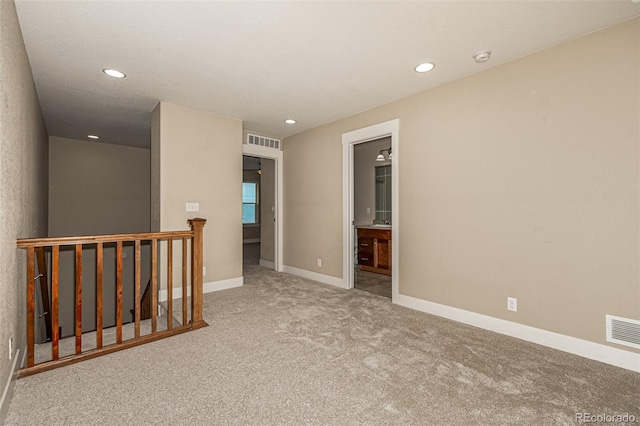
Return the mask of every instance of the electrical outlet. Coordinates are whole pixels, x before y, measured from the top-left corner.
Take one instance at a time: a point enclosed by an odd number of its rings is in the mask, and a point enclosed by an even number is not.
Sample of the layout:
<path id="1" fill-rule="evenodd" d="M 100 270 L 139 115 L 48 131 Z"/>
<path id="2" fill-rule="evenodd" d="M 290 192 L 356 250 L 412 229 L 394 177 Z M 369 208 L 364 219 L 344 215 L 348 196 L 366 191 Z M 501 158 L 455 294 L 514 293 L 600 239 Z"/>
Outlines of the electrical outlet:
<path id="1" fill-rule="evenodd" d="M 511 311 L 517 312 L 517 298 L 508 297 L 507 300 L 507 308 L 510 312 Z"/>
<path id="2" fill-rule="evenodd" d="M 203 266 L 203 276 L 206 276 L 206 266 Z"/>
<path id="3" fill-rule="evenodd" d="M 318 258 L 317 261 L 317 265 L 318 267 L 322 267 L 322 259 Z"/>
<path id="4" fill-rule="evenodd" d="M 12 336 L 9 340 L 9 360 L 11 360 L 13 356 L 13 338 Z"/>
<path id="5" fill-rule="evenodd" d="M 368 207 L 366 209 L 366 213 L 369 214 L 370 214 L 371 209 Z"/>
<path id="6" fill-rule="evenodd" d="M 186 203 L 186 211 L 189 212 L 195 212 L 199 211 L 199 203 L 188 203 L 190 202 Z"/>

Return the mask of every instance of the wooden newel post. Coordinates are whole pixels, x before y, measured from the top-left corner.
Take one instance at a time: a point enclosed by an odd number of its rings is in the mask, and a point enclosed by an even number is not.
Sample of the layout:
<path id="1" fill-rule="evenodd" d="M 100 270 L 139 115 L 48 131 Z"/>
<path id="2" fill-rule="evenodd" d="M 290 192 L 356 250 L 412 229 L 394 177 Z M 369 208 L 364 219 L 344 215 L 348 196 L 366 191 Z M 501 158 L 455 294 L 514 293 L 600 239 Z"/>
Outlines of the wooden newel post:
<path id="1" fill-rule="evenodd" d="M 188 224 L 193 232 L 192 249 L 192 298 L 192 325 L 196 326 L 200 326 L 203 321 L 203 228 L 207 219 L 197 218 L 188 220 Z"/>

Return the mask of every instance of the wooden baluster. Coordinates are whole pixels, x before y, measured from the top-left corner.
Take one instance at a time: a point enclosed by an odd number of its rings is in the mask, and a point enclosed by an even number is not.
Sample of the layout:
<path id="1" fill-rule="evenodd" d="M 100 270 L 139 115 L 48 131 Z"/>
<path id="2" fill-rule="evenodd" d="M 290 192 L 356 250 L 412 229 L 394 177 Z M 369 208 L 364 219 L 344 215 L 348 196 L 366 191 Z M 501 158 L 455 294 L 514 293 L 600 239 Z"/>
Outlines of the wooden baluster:
<path id="1" fill-rule="evenodd" d="M 151 282 L 151 306 L 152 328 L 152 334 L 157 333 L 157 268 L 158 240 L 152 238 L 151 242 L 152 248 L 152 269 L 151 273 L 152 277 Z"/>
<path id="2" fill-rule="evenodd" d="M 97 243 L 96 252 L 96 329 L 96 345 L 97 349 L 101 349 L 103 345 L 103 243 Z"/>
<path id="3" fill-rule="evenodd" d="M 75 247 L 75 317 L 75 353 L 79 355 L 82 351 L 82 244 L 76 244 Z"/>
<path id="4" fill-rule="evenodd" d="M 118 344 L 122 343 L 122 267 L 123 269 L 122 260 L 122 241 L 117 241 L 116 246 L 116 315 L 116 340 Z"/>
<path id="5" fill-rule="evenodd" d="M 140 305 L 141 301 L 140 276 L 140 268 L 141 256 L 140 249 L 141 245 L 140 240 L 135 240 L 135 287 L 134 291 L 135 295 L 135 336 L 136 338 L 140 337 L 140 320 L 141 312 Z"/>
<path id="6" fill-rule="evenodd" d="M 187 248 L 188 250 L 187 242 L 187 238 L 183 236 L 182 243 L 182 314 L 182 324 L 183 326 L 187 324 Z"/>
<path id="7" fill-rule="evenodd" d="M 167 331 L 172 329 L 173 295 L 172 297 L 173 287 L 173 239 L 169 238 L 167 241 L 167 257 L 168 255 L 167 271 Z"/>
<path id="8" fill-rule="evenodd" d="M 59 357 L 59 337 L 60 339 L 59 330 L 59 246 L 56 245 L 52 247 L 52 278 L 51 291 L 52 305 L 51 309 L 52 333 L 52 360 L 57 360 Z"/>
<path id="9" fill-rule="evenodd" d="M 34 289 L 35 285 L 34 281 L 35 279 L 35 252 L 34 247 L 27 247 L 27 297 L 27 328 L 26 332 L 27 336 L 27 366 L 31 368 L 34 364 L 34 327 L 35 323 L 34 319 L 35 299 Z"/>
<path id="10" fill-rule="evenodd" d="M 37 258 L 38 278 L 43 309 L 43 316 L 45 321 L 46 339 L 51 341 L 52 335 L 51 317 L 50 313 L 51 309 L 49 294 L 47 274 L 44 247 L 36 247 L 35 251 Z"/>
<path id="11" fill-rule="evenodd" d="M 193 326 L 203 321 L 203 271 L 203 230 L 206 220 L 199 218 L 195 218 L 188 221 L 193 232 L 192 247 L 192 315 Z"/>

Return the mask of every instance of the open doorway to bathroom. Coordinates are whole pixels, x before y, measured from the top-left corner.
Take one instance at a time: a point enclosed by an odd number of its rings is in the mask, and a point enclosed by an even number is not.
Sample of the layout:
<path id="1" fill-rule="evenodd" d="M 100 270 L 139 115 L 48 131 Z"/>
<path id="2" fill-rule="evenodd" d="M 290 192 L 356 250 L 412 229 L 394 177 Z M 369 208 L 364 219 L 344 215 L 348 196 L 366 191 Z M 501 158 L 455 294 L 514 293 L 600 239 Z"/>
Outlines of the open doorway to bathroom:
<path id="1" fill-rule="evenodd" d="M 385 283 L 387 289 L 385 295 L 388 296 L 388 273 L 391 277 L 391 299 L 394 303 L 399 295 L 399 263 L 400 255 L 399 232 L 399 144 L 399 120 L 395 119 L 342 134 L 343 154 L 343 274 L 346 289 L 356 288 L 356 278 L 373 278 Z M 372 176 L 365 188 L 356 189 L 356 174 L 356 147 L 361 146 L 358 151 L 365 151 L 368 147 L 371 152 L 367 154 L 367 161 L 371 161 L 367 167 Z M 381 192 L 388 187 L 388 191 L 380 196 L 391 198 L 390 208 L 381 198 L 378 205 L 380 215 L 376 218 L 376 202 L 375 198 L 376 184 Z M 369 244 L 359 247 L 358 229 L 369 229 L 370 235 L 361 235 L 360 244 Z M 368 287 L 373 290 L 377 284 L 361 280 L 359 288 Z M 363 205 L 359 198 L 366 195 L 362 192 L 368 192 L 368 201 Z M 389 181 L 378 179 L 389 175 L 389 163 L 391 172 Z M 359 210 L 356 214 L 356 196 L 359 199 L 357 203 Z M 372 254 L 373 260 L 368 257 L 365 252 Z M 375 141 L 379 141 L 380 146 L 373 146 Z M 375 271 L 367 270 L 375 267 Z"/>
<path id="2" fill-rule="evenodd" d="M 243 239 L 243 267 L 255 266 L 259 265 L 275 269 L 275 248 L 276 198 L 276 179 L 275 160 L 243 155 L 242 209 Z"/>
<path id="3" fill-rule="evenodd" d="M 354 256 L 354 288 L 391 299 L 392 295 L 392 224 L 393 220 L 392 197 L 392 157 L 391 136 L 354 145 L 353 156 L 353 170 Z"/>

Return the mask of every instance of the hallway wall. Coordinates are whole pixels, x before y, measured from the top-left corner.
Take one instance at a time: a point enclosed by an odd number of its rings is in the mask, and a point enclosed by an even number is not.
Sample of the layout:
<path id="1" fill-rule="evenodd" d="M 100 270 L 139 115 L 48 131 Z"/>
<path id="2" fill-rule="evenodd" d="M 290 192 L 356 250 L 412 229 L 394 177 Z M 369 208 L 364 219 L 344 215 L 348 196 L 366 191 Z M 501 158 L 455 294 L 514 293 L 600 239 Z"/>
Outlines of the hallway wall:
<path id="1" fill-rule="evenodd" d="M 242 170 L 242 121 L 161 101 L 152 114 L 152 146 L 151 150 L 152 166 L 152 231 L 188 230 L 187 219 L 201 217 L 207 220 L 204 230 L 204 265 L 207 269 L 207 274 L 204 278 L 205 284 L 217 281 L 242 279 L 242 253 L 241 192 Z M 196 212 L 185 212 L 185 202 L 198 202 L 200 210 Z"/>
<path id="2" fill-rule="evenodd" d="M 50 137 L 49 166 L 49 236 L 88 235 L 150 232 L 150 150 L 119 145 L 54 137 Z M 74 316 L 75 259 L 73 250 L 62 250 L 60 254 L 60 323 L 63 337 L 74 334 Z M 116 311 L 115 288 L 116 284 L 115 245 L 104 247 L 103 303 L 104 327 L 115 326 Z M 127 322 L 131 320 L 130 310 L 134 308 L 134 256 L 133 245 L 125 244 L 122 251 L 127 257 L 123 259 L 123 321 Z M 84 248 L 83 253 L 83 299 L 95 301 L 95 248 Z M 141 244 L 141 284 L 143 291 L 150 277 L 150 245 Z M 82 332 L 94 330 L 96 325 L 95 303 L 83 303 Z"/>
<path id="3" fill-rule="evenodd" d="M 15 360 L 21 358 L 25 352 L 26 258 L 25 251 L 16 249 L 16 238 L 43 237 L 47 235 L 47 178 L 48 136 L 36 92 L 29 63 L 13 1 L 2 0 L 0 4 L 0 85 L 0 171 L 0 389 L 4 390 L 5 383 L 10 383 L 10 374 Z M 9 385 L 7 397 L 0 408 L 0 424 L 4 419 L 13 388 Z M 8 341 L 13 337 L 14 347 L 21 350 L 18 358 L 14 348 L 13 359 L 9 359 Z"/>
<path id="4" fill-rule="evenodd" d="M 394 162 L 399 161 L 399 215 L 394 215 L 394 224 L 400 224 L 399 292 L 407 297 L 524 325 L 640 354 L 639 350 L 606 342 L 605 313 L 640 321 L 640 129 L 637 122 L 640 115 L 640 18 L 636 18 L 450 83 L 293 136 L 283 140 L 285 176 L 285 265 L 342 279 L 343 268 L 342 205 L 342 133 L 399 118 L 400 153 L 394 152 Z M 506 297 L 518 297 L 518 312 L 506 310 Z M 316 266 L 316 258 L 323 258 L 322 267 Z"/>

